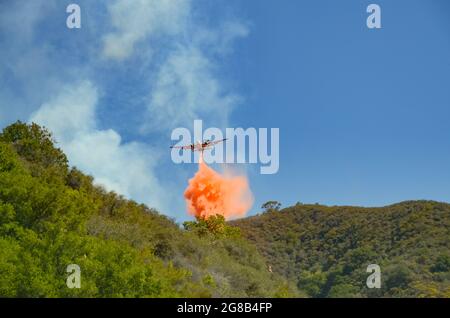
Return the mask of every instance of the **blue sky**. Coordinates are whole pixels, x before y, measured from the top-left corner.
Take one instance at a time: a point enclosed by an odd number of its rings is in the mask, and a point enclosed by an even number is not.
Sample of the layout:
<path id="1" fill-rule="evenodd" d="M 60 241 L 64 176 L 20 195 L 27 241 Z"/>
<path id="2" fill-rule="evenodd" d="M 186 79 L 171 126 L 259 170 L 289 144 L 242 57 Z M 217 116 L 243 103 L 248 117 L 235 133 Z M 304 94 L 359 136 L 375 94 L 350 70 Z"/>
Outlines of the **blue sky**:
<path id="1" fill-rule="evenodd" d="M 176 165 L 171 162 L 169 149 L 171 130 L 180 126 L 191 127 L 193 119 L 203 119 L 206 126 L 280 128 L 280 171 L 273 175 L 259 175 L 259 165 L 245 165 L 256 204 L 250 213 L 257 213 L 261 204 L 268 200 L 278 200 L 285 206 L 299 202 L 345 205 L 379 206 L 410 199 L 450 200 L 450 4 L 447 0 L 371 1 L 296 1 L 292 0 L 172 1 L 36 1 L 31 2 L 0 2 L 0 127 L 19 119 L 42 123 L 51 128 L 72 163 L 93 176 L 108 188 L 145 203 L 180 221 L 187 218 L 181 193 L 196 169 L 195 165 Z M 382 30 L 369 30 L 366 26 L 366 6 L 373 2 L 380 4 L 382 12 Z M 72 2 L 78 3 L 82 11 L 82 29 L 67 30 L 65 7 Z"/>

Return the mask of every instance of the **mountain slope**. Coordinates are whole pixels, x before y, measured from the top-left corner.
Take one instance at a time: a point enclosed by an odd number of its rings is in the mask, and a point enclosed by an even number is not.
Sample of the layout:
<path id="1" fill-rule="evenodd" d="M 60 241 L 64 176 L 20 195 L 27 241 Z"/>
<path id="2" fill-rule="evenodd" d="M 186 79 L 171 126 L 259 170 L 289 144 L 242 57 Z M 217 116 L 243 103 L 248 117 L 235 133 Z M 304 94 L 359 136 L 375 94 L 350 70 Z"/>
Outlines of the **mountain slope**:
<path id="1" fill-rule="evenodd" d="M 242 230 L 243 235 L 256 244 L 274 271 L 296 283 L 299 289 L 305 291 L 308 295 L 318 297 L 368 297 L 372 296 L 427 297 L 435 296 L 450 297 L 450 204 L 428 201 L 410 201 L 379 208 L 343 207 L 331 207 L 319 205 L 307 205 L 299 204 L 282 210 L 270 209 L 265 214 L 231 222 Z M 370 273 L 366 273 L 367 265 L 374 263 L 381 266 L 382 285 L 380 289 L 369 289 L 366 285 L 366 280 Z"/>
<path id="2" fill-rule="evenodd" d="M 220 217 L 185 223 L 183 230 L 174 222 L 156 211 L 94 185 L 92 178 L 69 166 L 66 156 L 56 147 L 49 132 L 35 124 L 29 125 L 18 122 L 2 130 L 0 137 L 0 297 L 290 297 L 305 296 L 320 297 L 433 296 L 450 297 L 450 205 L 431 201 L 409 201 L 381 208 L 337 207 L 299 204 L 279 211 L 277 205 L 268 205 L 268 211 L 261 215 L 226 223 Z M 382 289 L 366 288 L 367 264 L 380 264 L 382 275 Z M 68 264 L 78 264 L 81 270 L 81 289 L 69 289 L 66 284 Z"/>
<path id="3" fill-rule="evenodd" d="M 229 228 L 222 219 L 215 219 L 214 231 L 211 224 L 190 222 L 185 230 L 166 217 L 154 210 L 93 185 L 92 178 L 83 174 L 75 168 L 69 168 L 67 159 L 63 152 L 55 147 L 50 133 L 35 124 L 29 125 L 18 122 L 2 130 L 0 137 L 0 297 L 232 297 L 269 297 L 298 296 L 297 291 L 284 280 L 268 271 L 264 260 L 254 246 L 241 237 L 236 229 Z M 66 271 L 68 264 L 78 264 L 81 270 L 81 289 L 69 289 L 65 282 L 69 275 Z"/>

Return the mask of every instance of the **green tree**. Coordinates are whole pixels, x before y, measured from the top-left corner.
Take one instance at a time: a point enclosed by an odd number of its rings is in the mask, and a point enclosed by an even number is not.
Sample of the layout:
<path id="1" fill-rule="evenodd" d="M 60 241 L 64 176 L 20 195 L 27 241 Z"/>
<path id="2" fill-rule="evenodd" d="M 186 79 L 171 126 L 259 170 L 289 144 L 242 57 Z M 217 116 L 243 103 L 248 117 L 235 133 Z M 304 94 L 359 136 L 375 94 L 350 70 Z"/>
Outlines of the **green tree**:
<path id="1" fill-rule="evenodd" d="M 194 232 L 201 237 L 206 235 L 211 234 L 216 237 L 240 237 L 240 229 L 234 226 L 227 225 L 224 216 L 218 214 L 205 218 L 197 218 L 197 221 L 190 221 L 184 222 L 184 228 L 188 231 Z"/>
<path id="2" fill-rule="evenodd" d="M 267 201 L 260 207 L 266 212 L 279 211 L 281 207 L 281 203 L 280 203 L 277 201 Z"/>
<path id="3" fill-rule="evenodd" d="M 438 256 L 434 265 L 432 266 L 431 271 L 434 272 L 449 272 L 450 270 L 450 255 L 443 254 Z"/>
<path id="4" fill-rule="evenodd" d="M 33 163 L 38 163 L 46 167 L 55 165 L 67 170 L 68 165 L 68 161 L 66 156 L 60 149 L 55 147 L 55 141 L 48 130 L 34 123 L 28 125 L 19 121 L 5 128 L 0 135 L 0 141 L 12 144 L 20 156 Z"/>
<path id="5" fill-rule="evenodd" d="M 304 271 L 301 275 L 298 284 L 299 289 L 306 292 L 310 297 L 319 297 L 323 294 L 322 290 L 325 285 L 327 281 L 327 275 L 321 271 L 312 272 Z"/>

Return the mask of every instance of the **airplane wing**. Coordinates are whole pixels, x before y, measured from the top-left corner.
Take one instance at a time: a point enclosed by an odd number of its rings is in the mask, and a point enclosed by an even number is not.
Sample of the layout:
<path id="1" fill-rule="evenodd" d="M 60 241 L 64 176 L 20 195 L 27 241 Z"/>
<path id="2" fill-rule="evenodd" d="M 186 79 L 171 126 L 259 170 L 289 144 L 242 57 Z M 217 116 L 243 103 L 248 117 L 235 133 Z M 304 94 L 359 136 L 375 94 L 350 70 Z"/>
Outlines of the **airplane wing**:
<path id="1" fill-rule="evenodd" d="M 225 139 L 217 140 L 209 142 L 208 146 L 210 145 L 214 145 L 222 142 L 226 140 L 227 140 L 227 138 L 223 138 Z"/>
<path id="2" fill-rule="evenodd" d="M 171 149 L 191 149 L 191 146 L 190 145 L 187 145 L 183 146 L 170 146 Z"/>

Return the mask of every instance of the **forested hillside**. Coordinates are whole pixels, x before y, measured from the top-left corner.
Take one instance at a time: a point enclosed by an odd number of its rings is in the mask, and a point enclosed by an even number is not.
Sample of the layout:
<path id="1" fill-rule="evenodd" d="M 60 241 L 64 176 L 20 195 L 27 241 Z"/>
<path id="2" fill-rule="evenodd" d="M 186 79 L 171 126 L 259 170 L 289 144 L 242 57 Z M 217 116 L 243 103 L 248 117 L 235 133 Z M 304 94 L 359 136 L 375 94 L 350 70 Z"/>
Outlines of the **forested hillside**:
<path id="1" fill-rule="evenodd" d="M 273 271 L 286 277 L 311 297 L 450 297 L 450 204 L 428 201 L 409 201 L 380 208 L 369 208 L 338 206 L 307 205 L 299 204 L 282 210 L 274 203 L 270 204 L 266 212 L 261 215 L 239 220 L 232 223 L 241 228 L 243 235 L 256 244 L 259 250 L 266 258 Z M 378 264 L 381 269 L 381 289 L 369 289 L 366 285 L 366 280 L 370 273 L 366 273 L 368 264 Z"/>
<path id="2" fill-rule="evenodd" d="M 94 185 L 92 178 L 69 166 L 65 155 L 55 144 L 49 132 L 35 124 L 29 125 L 18 122 L 2 130 L 0 137 L 0 297 L 303 297 L 450 297 L 450 204 L 429 201 L 411 201 L 380 208 L 338 207 L 299 204 L 282 210 L 272 202 L 263 214 L 227 223 L 220 217 L 184 223 L 184 228 L 149 207 L 141 205 Z M 382 284 L 380 289 L 367 289 L 368 264 L 377 264 L 381 266 Z M 71 263 L 81 267 L 81 289 L 68 289 L 66 268 Z"/>
<path id="3" fill-rule="evenodd" d="M 286 281 L 268 271 L 267 266 L 255 247 L 240 236 L 238 229 L 227 226 L 222 218 L 213 218 L 208 221 L 186 223 L 186 230 L 153 209 L 123 198 L 94 185 L 92 178 L 69 166 L 66 156 L 55 145 L 49 132 L 34 124 L 28 125 L 18 122 L 4 129 L 0 137 L 0 297 L 231 297 L 279 297 L 300 295 Z M 68 264 L 78 264 L 81 270 L 81 289 L 69 289 L 66 284 L 67 275 L 66 269 Z"/>

